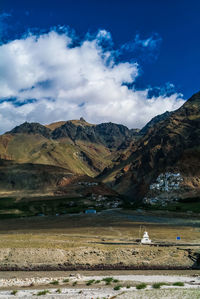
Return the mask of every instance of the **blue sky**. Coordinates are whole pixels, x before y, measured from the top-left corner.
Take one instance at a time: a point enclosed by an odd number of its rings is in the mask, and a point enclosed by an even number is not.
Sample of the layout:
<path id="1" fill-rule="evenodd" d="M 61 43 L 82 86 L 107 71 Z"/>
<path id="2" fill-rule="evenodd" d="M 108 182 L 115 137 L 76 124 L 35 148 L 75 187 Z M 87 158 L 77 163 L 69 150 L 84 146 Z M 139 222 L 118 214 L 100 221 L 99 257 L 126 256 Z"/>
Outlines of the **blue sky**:
<path id="1" fill-rule="evenodd" d="M 85 116 L 91 122 L 112 121 L 123 123 L 130 127 L 141 127 L 152 117 L 167 110 L 177 109 L 183 103 L 182 98 L 186 99 L 199 90 L 200 41 L 199 37 L 200 29 L 200 20 L 199 16 L 200 6 L 199 1 L 186 1 L 182 0 L 168 1 L 101 0 L 67 1 L 62 0 L 52 1 L 16 1 L 2 0 L 0 14 L 0 34 L 1 42 L 0 59 L 4 60 L 4 64 L 0 64 L 0 74 L 5 89 L 5 93 L 0 94 L 0 120 L 5 124 L 2 130 L 8 129 L 14 125 L 26 120 L 31 121 L 50 122 L 65 118 Z M 16 70 L 20 63 L 21 81 L 34 76 L 37 71 L 44 74 L 40 77 L 36 76 L 26 84 L 21 84 L 17 72 L 11 76 L 11 66 Z M 63 55 L 59 65 L 51 65 L 51 56 Z M 69 51 L 65 53 L 66 38 L 71 39 L 66 47 L 76 49 L 73 54 Z M 76 86 L 69 81 L 80 76 L 83 80 L 77 80 Z M 100 90 L 102 85 L 107 100 L 102 99 Z M 45 44 L 48 45 L 47 62 L 44 54 Z M 57 76 L 48 76 L 50 70 L 56 70 Z M 13 55 L 13 47 L 17 47 L 19 56 Z M 38 65 L 37 69 L 32 65 L 33 57 Z M 71 68 L 71 72 L 65 73 L 61 65 L 67 69 Z M 26 58 L 26 63 L 22 67 L 23 53 Z M 95 74 L 95 82 L 92 76 L 92 69 L 97 70 Z M 75 59 L 72 64 L 66 63 L 68 59 Z M 33 54 L 27 58 L 28 52 L 33 50 Z M 88 41 L 89 46 L 83 46 L 84 41 Z M 95 49 L 91 50 L 92 43 L 95 44 Z M 111 87 L 111 80 L 117 85 Z M 66 80 L 58 84 L 64 76 Z M 40 42 L 36 41 L 36 37 L 41 38 Z M 48 37 L 44 34 L 53 33 Z M 97 81 L 103 84 L 97 86 Z M 74 96 L 70 96 L 75 89 Z M 46 112 L 41 114 L 41 109 Z M 129 110 L 131 115 L 127 117 Z M 77 68 L 78 62 L 81 67 Z M 12 64 L 8 67 L 10 60 Z"/>

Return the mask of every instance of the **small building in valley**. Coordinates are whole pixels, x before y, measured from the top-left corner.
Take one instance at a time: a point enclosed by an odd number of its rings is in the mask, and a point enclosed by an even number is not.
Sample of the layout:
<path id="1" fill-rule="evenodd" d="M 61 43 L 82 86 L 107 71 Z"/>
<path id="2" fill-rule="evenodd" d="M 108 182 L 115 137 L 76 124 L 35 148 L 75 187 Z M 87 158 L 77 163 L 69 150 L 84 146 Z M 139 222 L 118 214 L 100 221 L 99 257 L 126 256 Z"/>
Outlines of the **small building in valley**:
<path id="1" fill-rule="evenodd" d="M 151 244 L 151 239 L 150 239 L 147 231 L 145 231 L 142 239 L 141 240 L 141 244 Z"/>

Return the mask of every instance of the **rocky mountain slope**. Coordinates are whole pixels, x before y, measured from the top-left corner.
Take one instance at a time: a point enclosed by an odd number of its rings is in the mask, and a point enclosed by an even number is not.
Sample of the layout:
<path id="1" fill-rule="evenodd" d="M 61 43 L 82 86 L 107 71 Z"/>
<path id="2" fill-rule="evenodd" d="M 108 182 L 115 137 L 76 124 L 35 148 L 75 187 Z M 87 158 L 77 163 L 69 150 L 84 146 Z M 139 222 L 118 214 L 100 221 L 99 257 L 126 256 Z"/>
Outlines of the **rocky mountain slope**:
<path id="1" fill-rule="evenodd" d="M 30 123 L 26 122 L 21 125 L 16 127 L 12 130 L 5 134 L 29 134 L 40 135 L 44 137 L 49 139 L 58 140 L 64 138 L 68 139 L 73 143 L 80 141 L 84 141 L 92 143 L 102 144 L 106 147 L 112 149 L 116 149 L 124 142 L 131 139 L 138 133 L 133 130 L 130 130 L 125 126 L 118 124 L 110 123 L 112 122 L 93 125 L 88 123 L 82 118 L 79 120 L 75 120 L 63 122 L 54 123 L 49 125 L 44 126 L 38 123 Z"/>
<path id="2" fill-rule="evenodd" d="M 50 197 L 61 196 L 76 198 L 84 197 L 88 199 L 88 203 L 80 202 L 81 206 L 96 205 L 96 201 L 101 201 L 98 206 L 106 205 L 105 198 L 118 196 L 116 192 L 111 190 L 103 184 L 97 184 L 92 178 L 101 173 L 104 168 L 112 164 L 129 145 L 135 142 L 135 137 L 138 133 L 133 130 L 129 130 L 126 126 L 110 123 L 105 123 L 97 125 L 89 124 L 82 118 L 79 120 L 63 121 L 44 126 L 38 123 L 24 123 L 8 132 L 0 136 L 0 196 L 4 197 L 11 196 L 16 198 L 31 197 L 33 195 L 40 200 L 42 196 Z M 19 210 L 14 202 L 11 202 L 10 208 L 16 207 Z M 80 183 L 84 180 L 84 184 Z"/>
<path id="3" fill-rule="evenodd" d="M 94 176 L 98 174 L 107 166 L 111 164 L 113 159 L 120 154 L 120 151 L 134 141 L 135 132 L 122 125 L 110 123 L 105 123 L 97 125 L 93 125 L 88 123 L 82 118 L 78 120 L 54 123 L 46 126 L 36 123 L 24 123 L 3 135 L 0 136 L 0 158 L 14 161 L 18 163 L 28 163 L 49 165 L 58 166 L 70 170 L 70 172 L 81 175 L 86 174 L 90 176 Z"/>
<path id="4" fill-rule="evenodd" d="M 163 202 L 180 199 L 195 198 L 199 197 L 200 187 L 200 94 L 200 92 L 191 97 L 182 107 L 169 115 L 169 116 L 150 126 L 146 133 L 138 142 L 130 156 L 126 160 L 122 160 L 114 167 L 103 174 L 102 179 L 119 192 L 128 196 L 132 201 L 141 200 L 145 198 L 146 202 Z"/>
<path id="5" fill-rule="evenodd" d="M 168 118 L 171 114 L 173 112 L 166 111 L 165 113 L 158 115 L 151 119 L 139 132 L 140 135 L 145 135 L 148 131 L 151 128 L 157 123 Z"/>

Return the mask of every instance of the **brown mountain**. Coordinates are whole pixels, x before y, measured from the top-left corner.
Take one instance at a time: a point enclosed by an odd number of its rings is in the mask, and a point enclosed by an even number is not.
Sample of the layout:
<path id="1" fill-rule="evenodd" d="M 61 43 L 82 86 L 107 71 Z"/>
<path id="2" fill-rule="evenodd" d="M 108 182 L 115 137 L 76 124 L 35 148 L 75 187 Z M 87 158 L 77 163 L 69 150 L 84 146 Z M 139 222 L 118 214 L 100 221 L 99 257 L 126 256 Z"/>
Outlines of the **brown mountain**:
<path id="1" fill-rule="evenodd" d="M 80 188 L 73 184 L 72 188 L 69 186 L 75 178 L 83 177 L 87 181 L 102 172 L 104 168 L 113 164 L 127 146 L 134 142 L 136 133 L 124 126 L 112 123 L 105 123 L 97 125 L 87 123 L 82 117 L 81 120 L 63 121 L 44 126 L 38 123 L 30 123 L 26 122 L 6 133 L 0 136 L 0 161 L 2 161 L 0 168 L 0 194 L 4 196 L 8 194 L 20 193 L 24 195 L 35 194 L 52 195 L 58 193 L 69 193 L 70 189 L 72 195 L 76 196 L 85 192 L 77 192 Z"/>
<path id="2" fill-rule="evenodd" d="M 132 149 L 130 155 L 124 160 L 119 160 L 117 165 L 104 171 L 102 177 L 103 181 L 108 183 L 117 191 L 129 197 L 132 201 L 141 200 L 145 197 L 146 202 L 154 202 L 159 201 L 198 197 L 200 193 L 200 101 L 200 92 L 194 95 L 179 109 L 169 115 L 148 128 L 146 133 Z"/>
<path id="3" fill-rule="evenodd" d="M 165 113 L 158 115 L 151 119 L 138 133 L 141 135 L 145 135 L 149 129 L 155 125 L 157 123 L 168 118 L 171 114 L 173 112 L 166 111 Z"/>
<path id="4" fill-rule="evenodd" d="M 12 160 L 18 163 L 28 163 L 50 165 L 57 166 L 68 169 L 75 174 L 94 176 L 100 173 L 106 167 L 111 164 L 113 159 L 116 159 L 122 149 L 130 144 L 134 140 L 135 132 L 122 125 L 111 123 L 105 123 L 97 125 L 88 124 L 82 117 L 80 120 L 64 121 L 44 126 L 38 123 L 23 123 L 5 134 L 0 136 L 0 158 L 8 160 Z"/>

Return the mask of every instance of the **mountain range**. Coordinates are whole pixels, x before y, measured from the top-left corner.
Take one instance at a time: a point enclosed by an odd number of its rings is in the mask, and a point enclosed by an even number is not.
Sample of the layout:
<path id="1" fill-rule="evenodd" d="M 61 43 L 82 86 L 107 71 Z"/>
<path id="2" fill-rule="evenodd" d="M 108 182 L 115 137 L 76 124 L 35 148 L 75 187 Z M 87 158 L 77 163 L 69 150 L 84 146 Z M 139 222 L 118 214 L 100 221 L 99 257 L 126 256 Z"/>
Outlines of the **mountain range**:
<path id="1" fill-rule="evenodd" d="M 14 161 L 18 163 L 28 163 L 50 165 L 63 167 L 73 173 L 78 174 L 85 174 L 93 177 L 98 174 L 115 159 L 123 149 L 126 149 L 136 138 L 137 134 L 137 130 L 130 130 L 125 126 L 112 123 L 104 123 L 97 125 L 88 124 L 82 117 L 81 120 L 75 120 L 63 122 L 59 122 L 44 126 L 38 123 L 30 123 L 26 122 L 16 127 L 12 130 L 0 136 L 0 158 Z"/>
<path id="2" fill-rule="evenodd" d="M 81 178 L 90 182 L 97 182 L 101 185 L 101 189 L 111 194 L 118 194 L 132 202 L 143 202 L 147 204 L 153 204 L 170 202 L 174 201 L 198 198 L 200 189 L 200 92 L 195 94 L 180 108 L 173 112 L 167 112 L 154 118 L 142 129 L 129 129 L 125 126 L 113 123 L 91 124 L 87 122 L 82 118 L 80 120 L 62 121 L 46 125 L 26 122 L 0 136 L 0 193 L 3 197 L 7 194 L 28 195 L 34 191 L 38 194 L 55 195 L 58 191 L 65 195 L 67 186 Z"/>

